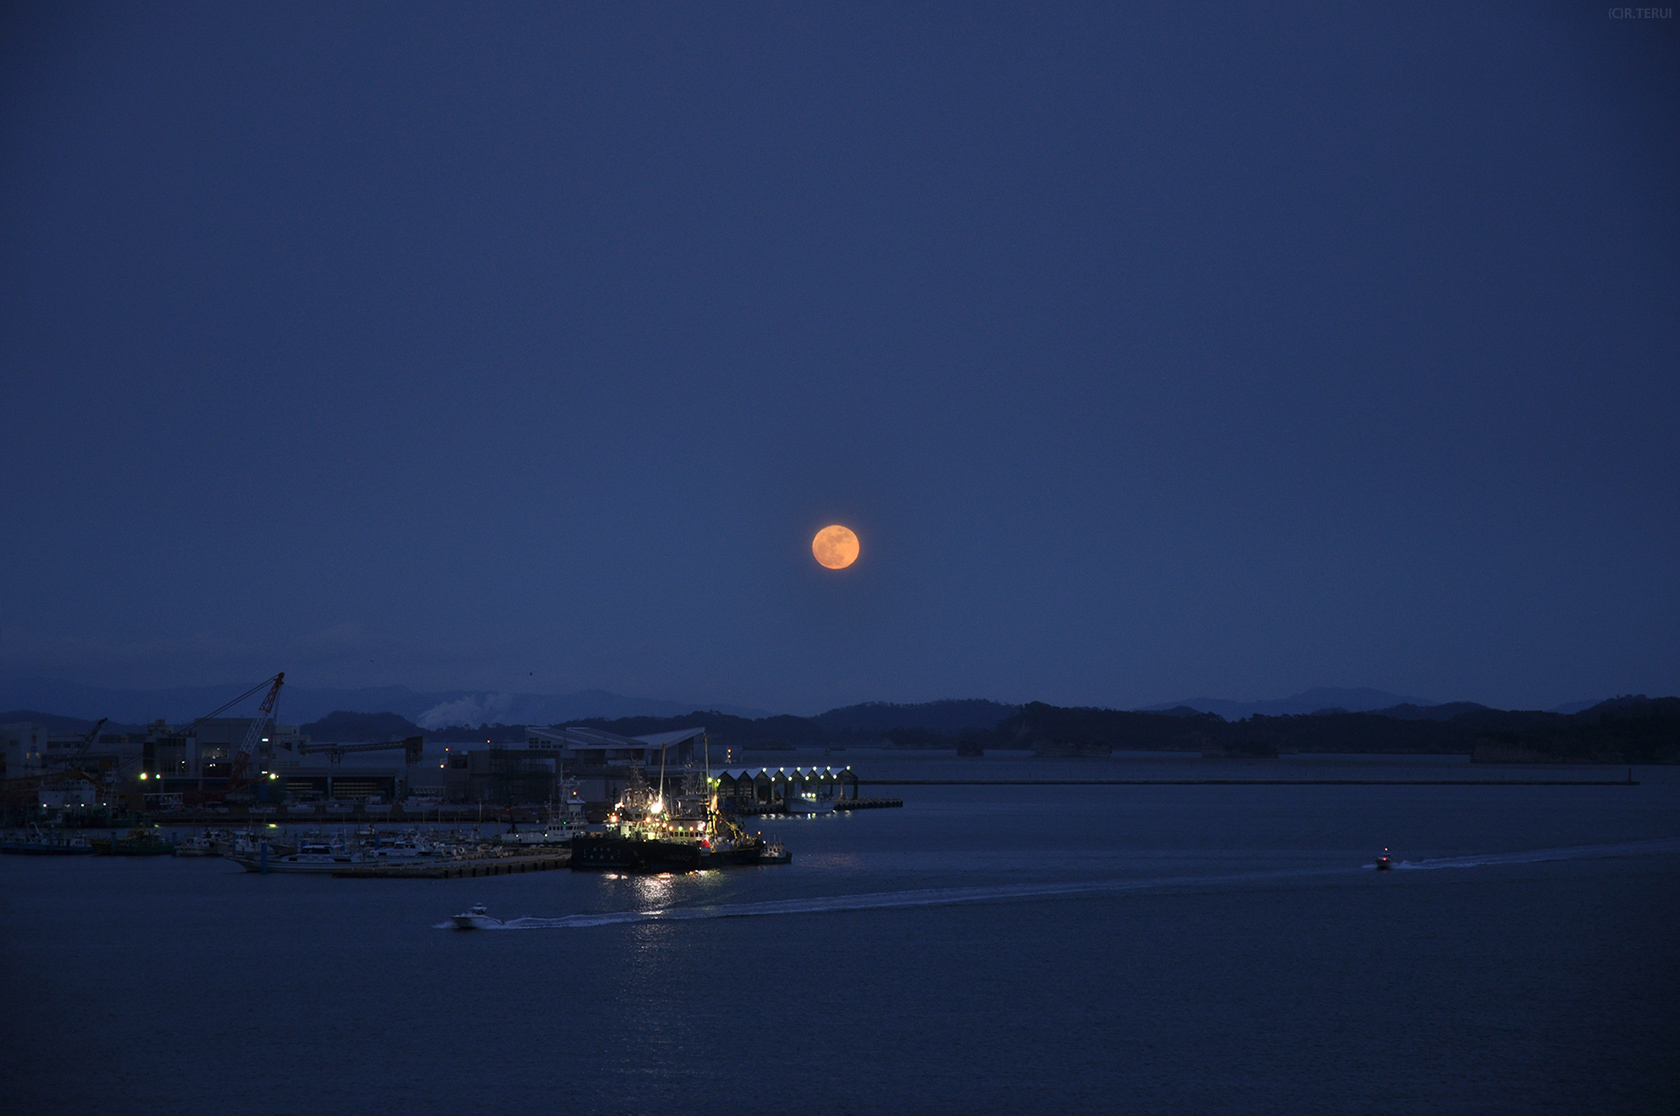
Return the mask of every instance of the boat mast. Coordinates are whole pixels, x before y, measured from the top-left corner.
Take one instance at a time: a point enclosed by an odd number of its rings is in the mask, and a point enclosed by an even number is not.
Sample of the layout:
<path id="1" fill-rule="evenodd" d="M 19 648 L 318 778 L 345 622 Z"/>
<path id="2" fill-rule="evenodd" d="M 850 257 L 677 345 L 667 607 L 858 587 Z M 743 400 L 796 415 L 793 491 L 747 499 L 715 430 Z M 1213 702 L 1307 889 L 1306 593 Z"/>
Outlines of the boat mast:
<path id="1" fill-rule="evenodd" d="M 664 808 L 663 800 L 665 781 L 665 774 L 666 758 L 668 746 L 661 746 L 661 761 L 658 794 L 658 802 L 662 813 Z"/>

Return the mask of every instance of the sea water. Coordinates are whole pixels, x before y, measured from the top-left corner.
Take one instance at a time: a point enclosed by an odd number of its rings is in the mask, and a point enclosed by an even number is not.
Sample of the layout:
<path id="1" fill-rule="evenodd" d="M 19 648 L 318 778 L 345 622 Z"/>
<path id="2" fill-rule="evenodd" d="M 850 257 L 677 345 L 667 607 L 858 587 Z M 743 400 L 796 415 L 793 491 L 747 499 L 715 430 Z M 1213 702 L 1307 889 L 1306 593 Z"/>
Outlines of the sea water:
<path id="1" fill-rule="evenodd" d="M 758 823 L 793 852 L 793 864 L 658 878 L 554 872 L 461 881 L 353 880 L 246 873 L 225 860 L 0 857 L 5 1049 L 0 1105 L 8 1112 L 249 1113 L 1184 1112 L 1680 1112 L 1680 771 L 1640 768 L 1634 786 L 1276 785 L 866 786 L 863 793 L 902 795 L 905 807 Z M 1472 767 L 1456 759 L 1309 757 L 1242 764 L 1144 755 L 1088 762 L 853 752 L 841 757 L 774 755 L 774 765 L 850 762 L 866 780 L 1041 778 L 1473 779 L 1622 778 L 1626 769 Z M 446 917 L 480 901 L 510 925 L 504 932 L 456 932 Z M 1396 870 L 1370 867 L 1386 846 Z"/>

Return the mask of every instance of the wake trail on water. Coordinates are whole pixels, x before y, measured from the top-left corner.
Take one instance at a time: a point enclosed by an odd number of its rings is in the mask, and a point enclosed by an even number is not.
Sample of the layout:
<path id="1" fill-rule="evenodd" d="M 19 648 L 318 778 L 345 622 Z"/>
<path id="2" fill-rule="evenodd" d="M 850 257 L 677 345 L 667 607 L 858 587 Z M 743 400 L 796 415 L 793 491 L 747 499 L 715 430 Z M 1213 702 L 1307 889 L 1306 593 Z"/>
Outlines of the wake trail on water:
<path id="1" fill-rule="evenodd" d="M 1374 867 L 1370 864 L 1353 867 L 1261 871 L 1231 874 L 921 889 L 629 911 L 586 913 L 553 918 L 528 917 L 511 919 L 492 929 L 514 930 L 569 929 L 655 922 L 691 921 L 863 910 L 927 907 L 983 902 L 1011 902 L 1184 888 L 1259 884 L 1348 875 Z M 1680 853 L 1680 838 L 1674 838 L 1510 853 L 1452 857 L 1399 862 L 1399 869 L 1440 869 Z M 450 922 L 436 924 L 439 929 L 454 928 Z"/>
<path id="2" fill-rule="evenodd" d="M 1351 868 L 1330 870 L 1261 872 L 1232 875 L 1096 881 L 922 889 L 632 911 L 581 914 L 554 918 L 518 918 L 503 923 L 502 929 L 547 929 L 588 927 L 632 923 L 703 920 L 858 910 L 873 910 L 950 905 L 975 902 L 1001 902 L 1101 894 L 1196 885 L 1244 883 L 1351 872 Z"/>
<path id="3" fill-rule="evenodd" d="M 1474 854 L 1456 857 L 1429 858 L 1416 861 L 1402 860 L 1395 866 L 1402 870 L 1425 870 L 1536 863 L 1565 860 L 1602 859 L 1671 853 L 1680 853 L 1680 837 L 1505 853 Z"/>

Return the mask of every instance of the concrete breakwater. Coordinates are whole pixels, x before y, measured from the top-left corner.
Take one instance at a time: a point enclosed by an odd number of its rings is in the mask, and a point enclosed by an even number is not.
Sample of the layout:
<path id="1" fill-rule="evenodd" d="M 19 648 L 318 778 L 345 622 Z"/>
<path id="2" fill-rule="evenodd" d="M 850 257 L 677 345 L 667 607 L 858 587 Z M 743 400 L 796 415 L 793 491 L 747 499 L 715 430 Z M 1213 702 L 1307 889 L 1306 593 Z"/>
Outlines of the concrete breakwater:
<path id="1" fill-rule="evenodd" d="M 570 850 L 564 849 L 535 856 L 477 858 L 421 863 L 362 865 L 349 865 L 332 873 L 334 878 L 351 879 L 442 879 L 475 878 L 554 870 L 567 867 L 570 860 Z"/>
<path id="2" fill-rule="evenodd" d="M 981 780 L 903 779 L 861 781 L 860 786 L 1242 786 L 1255 785 L 1278 786 L 1639 786 L 1629 769 L 1627 777 L 1619 779 L 1358 779 L 1320 779 L 1316 778 L 1284 779 L 1201 778 L 1173 779 L 999 779 Z"/>

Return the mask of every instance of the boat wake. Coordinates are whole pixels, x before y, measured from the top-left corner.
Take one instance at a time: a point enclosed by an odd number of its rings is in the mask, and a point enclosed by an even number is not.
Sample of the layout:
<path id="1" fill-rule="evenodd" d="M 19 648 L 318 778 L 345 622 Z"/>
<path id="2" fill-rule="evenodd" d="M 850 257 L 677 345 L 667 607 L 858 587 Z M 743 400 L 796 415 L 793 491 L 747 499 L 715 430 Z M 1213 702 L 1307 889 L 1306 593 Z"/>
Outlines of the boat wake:
<path id="1" fill-rule="evenodd" d="M 994 903 L 1165 890 L 1265 884 L 1353 874 L 1373 866 L 1286 870 L 1231 874 L 922 889 L 749 902 L 579 914 L 553 918 L 528 917 L 512 919 L 485 929 L 520 930 L 585 928 L 615 925 L 937 906 L 967 903 Z M 1680 838 L 1398 862 L 1398 869 L 1442 869 L 1680 853 Z M 442 922 L 436 928 L 454 929 L 453 922 Z"/>
<path id="2" fill-rule="evenodd" d="M 1254 883 L 1350 873 L 1354 869 L 1340 868 L 1299 871 L 1277 871 L 1209 876 L 1198 876 L 906 890 L 740 903 L 582 914 L 553 918 L 520 918 L 505 921 L 500 928 L 509 930 L 581 928 L 634 923 L 684 921 L 861 910 L 873 910 L 1070 897 L 1199 886 Z M 438 928 L 448 928 L 453 924 L 441 923 Z"/>
<path id="3" fill-rule="evenodd" d="M 1416 861 L 1402 860 L 1395 867 L 1401 870 L 1425 870 L 1537 863 L 1566 860 L 1603 859 L 1672 853 L 1680 853 L 1680 837 L 1650 840 L 1493 854 L 1478 854 L 1456 857 L 1429 858 Z"/>

